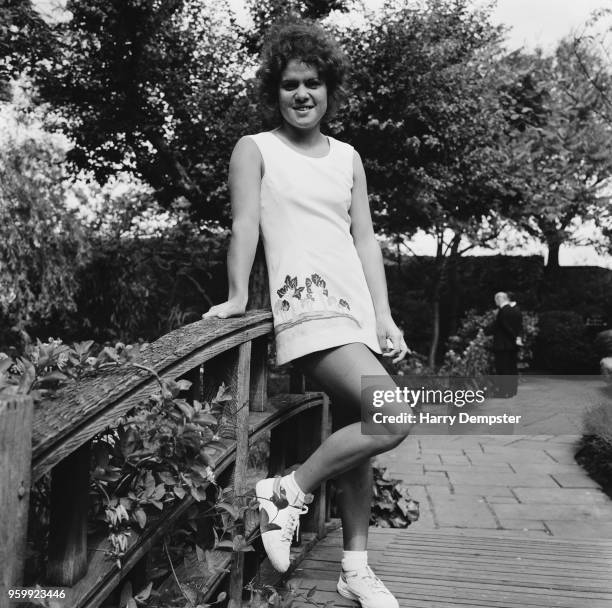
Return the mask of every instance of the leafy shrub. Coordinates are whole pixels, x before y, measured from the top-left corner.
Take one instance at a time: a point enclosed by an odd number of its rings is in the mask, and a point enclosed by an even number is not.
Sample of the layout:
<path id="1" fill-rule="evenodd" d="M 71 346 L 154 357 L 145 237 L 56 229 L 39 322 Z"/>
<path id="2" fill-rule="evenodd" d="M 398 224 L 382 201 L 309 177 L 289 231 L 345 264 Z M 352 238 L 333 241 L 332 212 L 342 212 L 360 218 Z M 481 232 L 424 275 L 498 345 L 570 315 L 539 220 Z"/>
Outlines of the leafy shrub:
<path id="1" fill-rule="evenodd" d="M 495 319 L 496 312 L 492 310 L 480 315 L 473 310 L 468 312 L 456 335 L 450 337 L 448 342 L 446 355 L 440 373 L 452 376 L 467 377 L 476 377 L 494 373 L 494 355 L 492 349 L 492 337 L 485 335 L 484 331 Z M 538 332 L 538 318 L 536 314 L 529 312 L 523 312 L 523 332 L 521 336 L 523 340 L 523 345 L 519 350 L 519 366 L 528 367 L 532 357 L 532 348 Z"/>
<path id="2" fill-rule="evenodd" d="M 577 462 L 585 469 L 592 478 L 600 484 L 605 492 L 612 498 L 612 403 L 602 403 L 586 411 L 583 420 L 583 434 L 575 457 Z"/>
<path id="3" fill-rule="evenodd" d="M 594 346 L 588 338 L 587 329 L 581 316 L 575 312 L 567 311 L 547 311 L 539 314 L 540 324 L 540 330 L 534 348 L 534 364 L 537 369 L 542 371 L 563 374 L 597 373 L 598 363 Z"/>
<path id="4" fill-rule="evenodd" d="M 408 490 L 401 480 L 390 479 L 384 467 L 374 465 L 373 470 L 374 483 L 370 525 L 381 527 L 404 528 L 408 526 L 419 518 L 419 503 L 411 498 Z"/>
<path id="5" fill-rule="evenodd" d="M 77 300 L 80 316 L 71 332 L 79 338 L 85 333 L 100 341 L 121 339 L 132 341 L 141 338 L 151 340 L 177 327 L 199 319 L 209 306 L 221 299 L 226 282 L 224 264 L 220 260 L 223 256 L 226 233 L 201 234 L 193 224 L 182 224 L 165 230 L 161 236 L 147 237 L 98 238 L 96 250 L 90 264 L 80 273 Z"/>
<path id="6" fill-rule="evenodd" d="M 45 133 L 39 128 L 35 118 L 29 116 L 27 112 L 12 114 L 8 106 L 0 106 L 0 344 L 18 342 L 12 332 L 26 329 L 35 324 L 55 319 L 65 324 L 76 308 L 77 274 L 79 269 L 88 259 L 89 247 L 84 228 L 74 210 L 68 209 L 66 202 L 68 189 L 65 170 L 66 144 L 62 138 Z"/>
<path id="7" fill-rule="evenodd" d="M 612 356 L 612 329 L 602 331 L 597 334 L 594 342 L 596 351 L 598 356 L 602 358 Z"/>

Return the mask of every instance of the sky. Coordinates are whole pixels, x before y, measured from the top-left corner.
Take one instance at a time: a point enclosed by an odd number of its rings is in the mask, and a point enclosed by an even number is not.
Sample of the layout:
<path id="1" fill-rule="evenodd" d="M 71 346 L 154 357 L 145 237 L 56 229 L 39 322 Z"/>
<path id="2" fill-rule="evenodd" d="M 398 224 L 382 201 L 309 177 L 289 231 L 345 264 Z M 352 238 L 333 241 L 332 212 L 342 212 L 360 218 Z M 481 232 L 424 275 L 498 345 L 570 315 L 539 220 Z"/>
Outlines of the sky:
<path id="1" fill-rule="evenodd" d="M 493 21 L 511 26 L 511 31 L 508 37 L 509 46 L 515 48 L 523 45 L 532 48 L 538 45 L 546 49 L 554 45 L 559 39 L 568 34 L 574 29 L 580 29 L 593 11 L 602 8 L 612 8 L 612 0 L 498 0 L 498 4 L 493 13 Z"/>

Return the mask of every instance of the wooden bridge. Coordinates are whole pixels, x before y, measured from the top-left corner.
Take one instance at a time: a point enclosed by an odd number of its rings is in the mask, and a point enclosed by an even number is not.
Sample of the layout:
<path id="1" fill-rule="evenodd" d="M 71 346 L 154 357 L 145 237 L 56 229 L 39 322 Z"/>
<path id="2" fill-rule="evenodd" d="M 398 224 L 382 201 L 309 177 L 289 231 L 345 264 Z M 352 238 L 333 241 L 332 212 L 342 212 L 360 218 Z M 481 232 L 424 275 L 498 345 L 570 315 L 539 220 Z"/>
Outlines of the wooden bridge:
<path id="1" fill-rule="evenodd" d="M 58 398 L 34 405 L 30 397 L 18 396 L 0 399 L 0 449 L 2 468 L 0 538 L 0 557 L 3 568 L 0 608 L 20 605 L 8 600 L 8 589 L 21 586 L 25 548 L 30 484 L 48 474 L 51 479 L 50 533 L 46 572 L 39 573 L 37 582 L 44 588 L 62 588 L 66 596 L 57 602 L 63 608 L 92 608 L 117 605 L 116 588 L 145 568 L 148 553 L 196 502 L 189 496 L 164 511 L 140 532 L 134 527 L 121 569 L 105 556 L 109 538 L 87 536 L 91 439 L 116 423 L 119 419 L 154 391 L 156 380 L 149 373 L 125 366 L 86 379 L 59 394 Z M 495 607 L 520 608 L 575 607 L 612 608 L 612 540 L 582 539 L 511 533 L 499 520 L 494 526 L 446 525 L 429 517 L 433 492 L 414 495 L 422 504 L 424 519 L 406 530 L 372 529 L 369 551 L 372 563 L 405 608 Z M 227 403 L 236 430 L 232 439 L 224 438 L 208 451 L 220 484 L 229 487 L 237 498 L 246 494 L 248 449 L 259 438 L 269 436 L 269 472 L 273 475 L 302 460 L 330 433 L 329 403 L 325 394 L 305 392 L 303 378 L 293 375 L 289 394 L 267 397 L 268 345 L 272 330 L 271 315 L 265 311 L 253 311 L 238 319 L 200 321 L 169 333 L 149 346 L 141 363 L 166 379 L 188 378 L 192 383 L 186 399 L 205 401 L 223 382 L 230 387 L 232 399 Z M 341 549 L 340 532 L 330 526 L 326 485 L 319 489 L 307 519 L 303 523 L 302 555 L 287 578 L 300 590 L 293 605 L 352 605 L 334 592 Z M 229 606 L 235 608 L 248 600 L 244 588 L 257 570 L 272 576 L 265 564 L 260 568 L 257 552 L 212 551 L 215 568 L 199 566 L 184 585 L 198 590 L 198 603 L 212 602 L 222 588 L 227 590 Z M 401 474 L 409 484 L 436 479 L 435 461 L 413 451 L 417 442 L 406 442 L 392 473 Z M 233 532 L 249 538 L 256 534 L 256 525 L 247 521 Z M 598 502 L 605 516 L 610 506 Z M 459 489 L 456 482 L 449 490 L 452 495 Z M 460 509 L 467 503 L 449 501 Z"/>

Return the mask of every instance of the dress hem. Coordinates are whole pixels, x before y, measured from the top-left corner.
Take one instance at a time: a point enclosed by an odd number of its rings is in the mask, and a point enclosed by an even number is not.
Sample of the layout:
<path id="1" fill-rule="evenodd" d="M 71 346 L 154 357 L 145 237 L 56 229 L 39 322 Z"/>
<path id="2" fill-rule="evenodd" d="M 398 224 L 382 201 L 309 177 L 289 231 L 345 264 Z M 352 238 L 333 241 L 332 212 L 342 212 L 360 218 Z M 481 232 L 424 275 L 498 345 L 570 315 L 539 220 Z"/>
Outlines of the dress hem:
<path id="1" fill-rule="evenodd" d="M 376 354 L 381 355 L 382 353 L 377 341 L 375 342 L 366 338 L 361 338 L 358 336 L 348 336 L 342 337 L 338 336 L 327 340 L 319 340 L 314 348 L 312 344 L 307 347 L 300 348 L 282 349 L 289 352 L 280 357 L 277 350 L 276 365 L 283 365 L 301 357 L 314 352 L 318 352 L 332 348 L 354 343 L 359 343 L 363 344 Z"/>

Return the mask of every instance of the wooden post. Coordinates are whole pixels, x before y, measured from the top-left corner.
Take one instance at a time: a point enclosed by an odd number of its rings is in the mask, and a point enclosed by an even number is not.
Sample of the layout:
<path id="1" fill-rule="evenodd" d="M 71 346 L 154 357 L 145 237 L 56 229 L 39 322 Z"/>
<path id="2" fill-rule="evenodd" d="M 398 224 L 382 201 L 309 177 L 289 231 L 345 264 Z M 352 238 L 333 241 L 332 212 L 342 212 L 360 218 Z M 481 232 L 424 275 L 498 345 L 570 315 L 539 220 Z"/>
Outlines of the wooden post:
<path id="1" fill-rule="evenodd" d="M 290 435 L 289 430 L 285 424 L 281 424 L 271 430 L 270 437 L 268 469 L 270 476 L 284 475 L 288 460 L 288 438 Z"/>
<path id="2" fill-rule="evenodd" d="M 192 383 L 187 396 L 187 401 L 192 405 L 194 400 L 201 401 L 202 399 L 202 393 L 201 366 L 198 366 L 183 376 L 184 378 Z"/>
<path id="3" fill-rule="evenodd" d="M 252 341 L 251 364 L 250 375 L 251 379 L 250 394 L 250 411 L 265 412 L 267 401 L 268 352 L 268 336 L 263 336 Z"/>
<path id="4" fill-rule="evenodd" d="M 72 586 L 87 573 L 87 523 L 89 488 L 90 442 L 87 442 L 59 463 L 52 471 L 49 548 L 47 570 L 47 583 L 60 586 Z"/>
<path id="5" fill-rule="evenodd" d="M 270 300 L 268 278 L 264 249 L 260 240 L 257 248 L 254 262 L 250 276 L 248 301 L 247 306 L 247 310 L 264 309 L 270 309 Z"/>
<path id="6" fill-rule="evenodd" d="M 290 373 L 290 383 L 289 392 L 293 394 L 301 394 L 305 393 L 306 389 L 306 382 L 304 374 L 298 369 L 292 366 Z"/>
<path id="7" fill-rule="evenodd" d="M 30 491 L 32 422 L 33 414 L 33 399 L 26 395 L 10 395 L 0 398 L 0 473 L 1 477 L 0 498 L 0 505 L 2 516 L 0 520 L 0 562 L 2 566 L 1 605 L 8 599 L 8 589 L 21 586 L 26 547 L 27 525 Z"/>
<path id="8" fill-rule="evenodd" d="M 234 467 L 233 484 L 234 505 L 240 508 L 244 503 L 244 496 L 246 492 L 246 477 L 248 461 L 248 424 L 250 384 L 251 342 L 245 342 L 238 347 L 238 355 L 232 370 L 230 384 L 236 403 L 236 457 Z M 240 608 L 242 604 L 244 561 L 244 552 L 234 552 L 230 571 L 229 592 L 229 608 Z M 244 535 L 244 530 L 242 526 L 240 528 L 236 527 L 233 536 Z"/>

